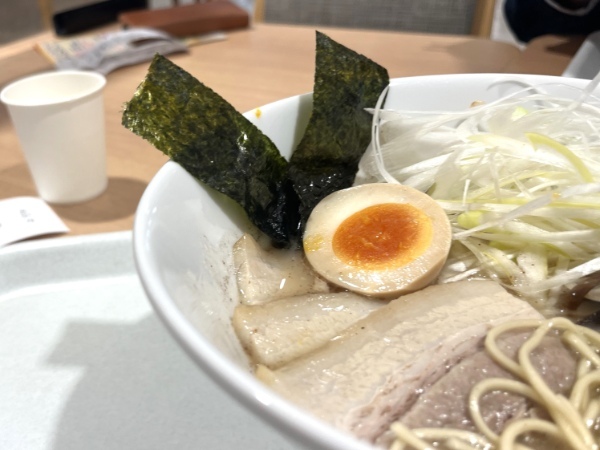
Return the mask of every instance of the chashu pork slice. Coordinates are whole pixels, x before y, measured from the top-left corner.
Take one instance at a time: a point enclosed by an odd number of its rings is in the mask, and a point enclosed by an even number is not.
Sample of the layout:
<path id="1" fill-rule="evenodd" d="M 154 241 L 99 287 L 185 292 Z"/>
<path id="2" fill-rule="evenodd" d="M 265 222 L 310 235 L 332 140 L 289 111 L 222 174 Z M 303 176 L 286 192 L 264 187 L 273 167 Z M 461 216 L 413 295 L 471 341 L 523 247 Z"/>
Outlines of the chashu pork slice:
<path id="1" fill-rule="evenodd" d="M 274 369 L 304 354 L 314 350 L 339 334 L 346 328 L 375 310 L 388 303 L 384 300 L 369 298 L 350 292 L 338 292 L 336 293 L 308 294 L 274 301 L 261 305 L 240 305 L 236 307 L 233 317 L 233 326 L 240 341 L 254 362 Z"/>
<path id="2" fill-rule="evenodd" d="M 372 442 L 381 434 L 416 401 L 420 390 L 436 382 L 457 362 L 477 352 L 485 335 L 490 328 L 507 320 L 530 318 L 541 319 L 541 315 L 524 301 L 515 298 L 493 281 L 463 281 L 454 283 L 430 286 L 420 291 L 400 297 L 346 329 L 340 336 L 313 352 L 273 371 L 263 367 L 257 368 L 257 376 L 281 395 L 325 421 L 362 439 Z"/>
<path id="3" fill-rule="evenodd" d="M 481 350 L 457 363 L 440 379 L 421 394 L 416 402 L 398 420 L 409 428 L 450 428 L 477 431 L 469 411 L 469 395 L 476 384 L 485 379 L 494 378 L 517 380 L 514 376 L 496 363 L 482 345 Z M 531 356 L 532 363 L 550 390 L 558 394 L 568 396 L 576 377 L 576 358 L 557 335 L 547 335 Z M 479 401 L 482 417 L 491 429 L 498 434 L 512 421 L 524 417 L 543 416 L 542 412 L 536 409 L 534 404 L 522 396 L 500 390 L 487 392 Z M 496 341 L 500 350 L 515 361 L 521 345 L 531 336 L 531 331 L 512 331 L 503 335 Z M 375 441 L 380 447 L 389 448 L 395 436 L 393 432 L 388 430 Z M 546 450 L 554 449 L 546 445 Z"/>
<path id="4" fill-rule="evenodd" d="M 307 262 L 302 251 L 287 249 L 264 249 L 250 234 L 244 234 L 235 244 L 233 250 L 233 260 L 236 272 L 236 277 L 241 304 L 256 305 L 267 303 L 274 300 L 310 293 L 316 293 L 329 292 L 329 286 L 327 282 L 320 278 Z"/>

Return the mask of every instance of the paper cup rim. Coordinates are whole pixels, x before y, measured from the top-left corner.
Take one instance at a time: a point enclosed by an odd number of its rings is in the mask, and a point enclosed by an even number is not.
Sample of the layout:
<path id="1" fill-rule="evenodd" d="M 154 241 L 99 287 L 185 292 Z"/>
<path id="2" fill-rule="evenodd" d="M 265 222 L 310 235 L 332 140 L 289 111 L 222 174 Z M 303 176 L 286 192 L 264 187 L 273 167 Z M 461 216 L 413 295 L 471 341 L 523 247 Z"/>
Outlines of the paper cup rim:
<path id="1" fill-rule="evenodd" d="M 102 90 L 106 84 L 106 78 L 101 74 L 96 72 L 75 70 L 59 70 L 57 71 L 44 72 L 33 75 L 29 75 L 14 81 L 5 86 L 0 92 L 0 101 L 8 106 L 33 107 L 63 104 L 76 101 L 90 96 Z M 19 87 L 27 83 L 31 83 L 44 78 L 51 78 L 67 76 L 65 75 L 87 77 L 85 78 L 95 79 L 96 83 L 90 84 L 89 88 L 78 91 L 72 95 L 57 99 L 34 103 L 12 99 L 10 97 L 10 91 Z"/>

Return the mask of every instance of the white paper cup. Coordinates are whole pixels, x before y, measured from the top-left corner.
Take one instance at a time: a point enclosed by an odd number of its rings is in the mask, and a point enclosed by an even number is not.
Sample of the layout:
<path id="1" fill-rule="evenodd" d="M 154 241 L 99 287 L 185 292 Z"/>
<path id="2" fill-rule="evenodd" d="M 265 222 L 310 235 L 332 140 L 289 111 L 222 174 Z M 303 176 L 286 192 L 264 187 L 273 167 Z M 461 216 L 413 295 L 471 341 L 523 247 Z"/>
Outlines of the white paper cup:
<path id="1" fill-rule="evenodd" d="M 0 99 L 7 107 L 38 192 L 45 201 L 53 203 L 73 203 L 87 200 L 102 194 L 107 185 L 103 92 L 106 81 L 102 75 L 93 72 L 75 71 L 55 71 L 31 76 L 14 82 L 5 87 L 0 94 Z"/>

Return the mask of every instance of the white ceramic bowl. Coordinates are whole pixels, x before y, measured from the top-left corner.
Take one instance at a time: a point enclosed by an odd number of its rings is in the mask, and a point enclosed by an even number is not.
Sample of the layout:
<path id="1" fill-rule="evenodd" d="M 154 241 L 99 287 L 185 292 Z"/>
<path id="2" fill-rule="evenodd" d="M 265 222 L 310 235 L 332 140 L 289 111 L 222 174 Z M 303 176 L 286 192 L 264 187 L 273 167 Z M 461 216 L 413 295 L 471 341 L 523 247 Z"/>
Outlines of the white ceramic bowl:
<path id="1" fill-rule="evenodd" d="M 234 333 L 230 320 L 237 301 L 237 292 L 232 267 L 231 247 L 249 225 L 242 211 L 222 195 L 206 189 L 185 172 L 179 165 L 169 162 L 158 173 L 149 185 L 140 202 L 134 226 L 134 253 L 141 281 L 155 309 L 167 327 L 198 365 L 227 391 L 255 413 L 296 440 L 303 447 L 312 449 L 365 450 L 372 447 L 336 430 L 284 400 L 263 385 L 251 374 L 246 357 Z M 491 101 L 521 88 L 523 84 L 540 85 L 551 83 L 567 83 L 581 88 L 588 82 L 584 80 L 531 75 L 469 74 L 416 77 L 393 80 L 386 106 L 404 109 L 433 110 L 463 110 L 476 100 Z M 308 94 L 282 100 L 260 108 L 261 114 L 247 113 L 247 117 L 272 139 L 284 155 L 288 157 L 300 138 L 310 113 L 312 96 Z M 558 93 L 573 96 L 573 90 L 559 87 Z"/>

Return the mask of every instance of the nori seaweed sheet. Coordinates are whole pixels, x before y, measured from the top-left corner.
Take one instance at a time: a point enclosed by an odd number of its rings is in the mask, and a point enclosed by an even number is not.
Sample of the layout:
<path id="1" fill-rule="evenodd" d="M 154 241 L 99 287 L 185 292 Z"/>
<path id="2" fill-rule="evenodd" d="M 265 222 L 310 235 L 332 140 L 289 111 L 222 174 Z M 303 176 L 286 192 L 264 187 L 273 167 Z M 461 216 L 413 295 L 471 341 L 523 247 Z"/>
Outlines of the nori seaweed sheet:
<path id="1" fill-rule="evenodd" d="M 337 43 L 322 33 L 317 32 L 316 66 L 312 113 L 306 130 L 289 163 L 282 157 L 272 141 L 220 96 L 185 71 L 162 56 L 156 55 L 151 63 L 146 76 L 129 102 L 125 106 L 121 122 L 124 126 L 153 144 L 197 179 L 231 198 L 242 206 L 253 223 L 280 247 L 298 244 L 310 212 L 322 198 L 335 191 L 352 186 L 362 156 L 371 139 L 371 115 L 365 111 L 365 107 L 373 107 L 389 81 L 387 70 L 367 58 Z"/>
<path id="2" fill-rule="evenodd" d="M 301 233 L 310 214 L 319 201 L 331 193 L 352 186 L 360 160 L 371 140 L 372 117 L 364 108 L 375 106 L 379 97 L 389 82 L 389 76 L 387 70 L 366 57 L 357 53 L 334 41 L 323 33 L 317 32 L 316 66 L 313 99 L 313 111 L 304 135 L 290 160 L 290 178 L 300 199 Z"/>
<path id="3" fill-rule="evenodd" d="M 124 126 L 150 142 L 189 172 L 192 176 L 236 201 L 246 212 L 253 223 L 273 240 L 276 245 L 285 246 L 297 235 L 298 216 L 297 199 L 288 179 L 288 164 L 271 140 L 220 96 L 182 69 L 161 55 L 156 55 L 151 63 L 146 76 L 129 102 L 125 106 L 121 121 Z"/>

